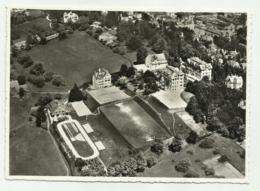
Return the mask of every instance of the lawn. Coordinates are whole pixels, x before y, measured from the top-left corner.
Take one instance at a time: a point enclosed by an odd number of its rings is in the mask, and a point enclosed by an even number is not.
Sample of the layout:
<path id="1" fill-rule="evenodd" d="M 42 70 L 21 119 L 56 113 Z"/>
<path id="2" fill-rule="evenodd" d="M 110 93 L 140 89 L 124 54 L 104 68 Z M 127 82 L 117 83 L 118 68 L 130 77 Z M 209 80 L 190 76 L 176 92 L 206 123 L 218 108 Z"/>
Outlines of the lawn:
<path id="1" fill-rule="evenodd" d="M 18 128 L 28 122 L 28 119 L 31 107 L 34 105 L 39 96 L 40 95 L 36 95 L 30 96 L 29 95 L 22 99 L 11 97 L 10 98 L 10 130 L 14 130 L 14 129 Z"/>
<path id="2" fill-rule="evenodd" d="M 203 169 L 205 166 L 203 163 L 203 161 L 213 158 L 215 156 L 213 153 L 214 150 L 218 150 L 221 155 L 225 154 L 228 158 L 231 165 L 233 166 L 243 174 L 245 170 L 245 160 L 241 158 L 237 152 L 241 151 L 241 147 L 234 142 L 234 141 L 227 138 L 221 137 L 217 135 L 211 135 L 215 142 L 214 148 L 206 149 L 200 148 L 198 143 L 194 145 L 190 144 L 185 147 L 178 153 L 173 153 L 169 151 L 165 148 L 164 152 L 161 156 L 157 156 L 157 155 L 148 151 L 145 154 L 145 158 L 152 156 L 157 158 L 158 162 L 153 168 L 147 169 L 142 173 L 138 174 L 141 176 L 150 177 L 183 177 L 185 173 L 177 172 L 175 169 L 175 165 L 180 161 L 184 159 L 189 160 L 191 164 L 190 169 L 200 175 L 200 177 L 206 177 Z"/>
<path id="3" fill-rule="evenodd" d="M 54 176 L 67 176 L 67 170 L 66 165 L 59 150 L 55 145 L 48 132 L 47 131 L 37 127 L 28 125 L 21 128 L 16 131 L 16 135 L 10 138 L 10 175 L 38 175 L 45 176 L 43 175 Z"/>
<path id="4" fill-rule="evenodd" d="M 63 76 L 68 86 L 72 86 L 75 82 L 80 85 L 87 81 L 91 80 L 93 72 L 99 67 L 103 67 L 107 69 L 111 72 L 115 72 L 119 70 L 122 64 L 128 64 L 129 66 L 129 61 L 123 57 L 117 54 L 114 54 L 111 49 L 105 46 L 95 39 L 94 39 L 84 32 L 76 31 L 66 39 L 61 41 L 57 39 L 49 42 L 45 45 L 35 47 L 31 50 L 27 52 L 31 57 L 35 61 L 39 61 L 44 63 L 44 68 L 48 71 L 52 71 Z"/>

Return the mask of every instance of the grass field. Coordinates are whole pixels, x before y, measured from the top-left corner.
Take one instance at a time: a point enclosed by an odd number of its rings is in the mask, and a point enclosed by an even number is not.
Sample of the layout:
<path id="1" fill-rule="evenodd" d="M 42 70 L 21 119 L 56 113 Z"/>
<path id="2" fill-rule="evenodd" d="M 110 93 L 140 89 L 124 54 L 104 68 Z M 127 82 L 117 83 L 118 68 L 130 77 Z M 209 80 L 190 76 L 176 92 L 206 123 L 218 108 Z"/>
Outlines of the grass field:
<path id="1" fill-rule="evenodd" d="M 213 158 L 215 156 L 213 153 L 214 150 L 218 150 L 220 154 L 224 154 L 228 157 L 230 164 L 243 174 L 245 167 L 245 160 L 241 158 L 237 152 L 241 151 L 241 147 L 234 142 L 234 141 L 227 138 L 220 137 L 217 135 L 212 135 L 212 138 L 215 139 L 215 148 L 206 149 L 200 148 L 198 143 L 194 145 L 188 145 L 182 149 L 179 153 L 172 153 L 166 148 L 161 156 L 158 156 L 153 153 L 149 152 L 149 151 L 145 153 L 145 157 L 153 156 L 158 159 L 158 163 L 153 167 L 144 171 L 144 173 L 141 173 L 140 176 L 151 177 L 183 177 L 185 173 L 177 172 L 175 169 L 175 165 L 180 161 L 184 159 L 189 160 L 191 164 L 190 169 L 200 175 L 200 177 L 206 177 L 203 169 L 205 166 L 203 163 L 203 161 Z"/>
<path id="2" fill-rule="evenodd" d="M 130 65 L 129 64 L 129 61 L 121 56 L 113 53 L 111 49 L 103 45 L 98 41 L 89 36 L 84 32 L 75 31 L 72 35 L 69 35 L 69 38 L 62 41 L 57 39 L 49 42 L 46 45 L 34 47 L 32 50 L 28 51 L 28 53 L 34 61 L 40 61 L 44 63 L 44 68 L 48 71 L 52 71 L 63 76 L 68 85 L 71 86 L 75 83 L 77 83 L 80 85 L 87 81 L 91 80 L 93 72 L 99 67 L 103 67 L 109 70 L 110 73 L 118 71 L 123 63 Z"/>
<path id="3" fill-rule="evenodd" d="M 10 138 L 10 175 L 34 175 L 63 176 L 67 176 L 67 170 L 66 165 L 63 160 L 62 156 L 47 131 L 37 127 L 33 126 L 25 126 L 20 128 L 16 131 L 16 135 Z"/>

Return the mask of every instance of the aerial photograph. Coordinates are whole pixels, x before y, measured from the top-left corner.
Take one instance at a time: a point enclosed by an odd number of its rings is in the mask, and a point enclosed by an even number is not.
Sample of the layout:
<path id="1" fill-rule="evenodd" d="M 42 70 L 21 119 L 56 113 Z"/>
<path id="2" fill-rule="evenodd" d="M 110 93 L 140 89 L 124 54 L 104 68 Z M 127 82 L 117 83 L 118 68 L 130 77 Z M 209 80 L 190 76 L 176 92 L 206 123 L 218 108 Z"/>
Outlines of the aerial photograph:
<path id="1" fill-rule="evenodd" d="M 18 9 L 10 9 L 10 58 L 8 78 L 9 124 L 7 128 L 8 140 L 8 176 L 58 176 L 81 177 L 86 180 L 90 177 L 129 177 L 148 178 L 195 178 L 246 179 L 246 139 L 247 125 L 246 121 L 247 49 L 247 13 L 239 12 L 166 12 L 78 10 Z"/>

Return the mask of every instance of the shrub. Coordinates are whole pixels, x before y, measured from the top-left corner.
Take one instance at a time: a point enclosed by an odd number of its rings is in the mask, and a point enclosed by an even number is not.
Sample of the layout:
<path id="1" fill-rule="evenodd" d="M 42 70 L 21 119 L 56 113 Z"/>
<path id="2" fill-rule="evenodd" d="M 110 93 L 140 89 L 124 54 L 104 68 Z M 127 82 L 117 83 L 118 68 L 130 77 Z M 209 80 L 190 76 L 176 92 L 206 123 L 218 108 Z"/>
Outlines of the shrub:
<path id="1" fill-rule="evenodd" d="M 213 148 L 215 141 L 215 140 L 211 138 L 207 138 L 203 140 L 199 145 L 199 147 L 204 148 Z"/>
<path id="2" fill-rule="evenodd" d="M 158 155 L 162 154 L 163 152 L 163 145 L 160 143 L 155 143 L 155 144 L 151 146 L 151 152 L 153 152 L 157 154 Z"/>
<path id="3" fill-rule="evenodd" d="M 151 158 L 148 158 L 146 162 L 147 162 L 147 167 L 150 168 L 155 165 L 156 165 L 156 159 L 153 157 L 149 157 Z"/>
<path id="4" fill-rule="evenodd" d="M 184 177 L 189 178 L 196 178 L 200 177 L 199 174 L 191 170 L 189 170 L 184 176 Z"/>
<path id="5" fill-rule="evenodd" d="M 208 176 L 214 176 L 215 174 L 215 170 L 212 168 L 206 168 L 204 171 L 205 175 Z"/>
<path id="6" fill-rule="evenodd" d="M 186 172 L 188 171 L 190 166 L 190 162 L 187 160 L 181 160 L 175 167 L 176 171 L 185 173 Z"/>

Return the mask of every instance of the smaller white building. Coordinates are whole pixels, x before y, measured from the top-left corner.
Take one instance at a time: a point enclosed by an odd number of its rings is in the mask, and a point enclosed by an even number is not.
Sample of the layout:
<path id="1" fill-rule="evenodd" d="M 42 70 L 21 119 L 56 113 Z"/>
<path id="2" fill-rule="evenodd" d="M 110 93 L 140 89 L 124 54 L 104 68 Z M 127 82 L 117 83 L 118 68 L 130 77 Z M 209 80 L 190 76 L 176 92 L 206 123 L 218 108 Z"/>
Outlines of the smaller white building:
<path id="1" fill-rule="evenodd" d="M 94 21 L 90 26 L 94 28 L 94 29 L 101 28 L 101 22 L 97 21 Z"/>
<path id="2" fill-rule="evenodd" d="M 68 12 L 64 12 L 63 19 L 64 23 L 66 23 L 70 22 L 75 23 L 79 20 L 79 16 L 77 14 L 70 11 L 71 12 L 66 13 Z"/>
<path id="3" fill-rule="evenodd" d="M 147 56 L 145 60 L 145 64 L 148 69 L 152 71 L 153 70 L 161 70 L 166 68 L 168 64 L 167 60 L 164 53 L 160 53 L 162 54 L 151 54 Z"/>
<path id="4" fill-rule="evenodd" d="M 242 88 L 243 84 L 243 80 L 241 76 L 233 75 L 229 75 L 231 76 L 227 76 L 226 81 L 225 83 L 228 88 L 234 89 L 238 89 Z"/>
<path id="5" fill-rule="evenodd" d="M 98 68 L 94 73 L 92 77 L 93 87 L 94 89 L 95 87 L 95 89 L 108 87 L 112 85 L 111 82 L 111 76 L 108 70 L 107 70 L 103 68 Z"/>

